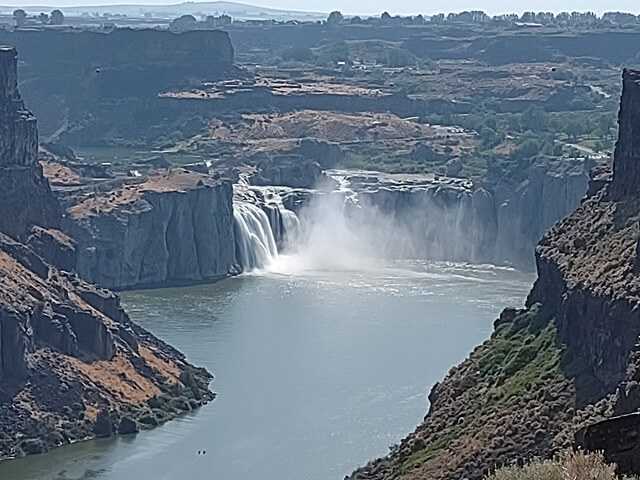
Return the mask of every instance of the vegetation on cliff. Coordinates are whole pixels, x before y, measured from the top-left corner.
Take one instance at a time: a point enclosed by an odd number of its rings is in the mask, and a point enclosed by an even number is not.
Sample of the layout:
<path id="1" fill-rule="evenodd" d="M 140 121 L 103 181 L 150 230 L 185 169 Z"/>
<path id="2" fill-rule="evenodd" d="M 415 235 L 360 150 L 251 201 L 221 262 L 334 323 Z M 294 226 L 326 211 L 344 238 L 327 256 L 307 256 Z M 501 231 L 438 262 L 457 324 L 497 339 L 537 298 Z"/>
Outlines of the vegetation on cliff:
<path id="1" fill-rule="evenodd" d="M 573 412 L 568 408 L 574 394 L 561 369 L 563 347 L 558 341 L 555 321 L 542 305 L 536 304 L 529 309 L 518 311 L 506 310 L 497 322 L 495 331 L 490 339 L 474 351 L 468 359 L 459 366 L 452 369 L 446 379 L 434 387 L 430 395 L 431 407 L 425 422 L 407 439 L 393 449 L 390 455 L 392 462 L 373 464 L 354 474 L 352 479 L 371 478 L 480 478 L 489 470 L 482 467 L 509 463 L 514 448 L 527 453 L 528 459 L 547 454 L 555 447 L 555 439 L 563 430 L 562 423 L 571 418 Z M 383 477 L 374 475 L 385 471 Z"/>
<path id="2" fill-rule="evenodd" d="M 622 477 L 616 474 L 616 466 L 606 462 L 601 454 L 587 454 L 583 452 L 572 452 L 559 455 L 553 459 L 532 462 L 520 467 L 505 467 L 488 476 L 486 480 L 574 480 L 579 479 L 602 480 L 633 480 L 629 477 Z"/>

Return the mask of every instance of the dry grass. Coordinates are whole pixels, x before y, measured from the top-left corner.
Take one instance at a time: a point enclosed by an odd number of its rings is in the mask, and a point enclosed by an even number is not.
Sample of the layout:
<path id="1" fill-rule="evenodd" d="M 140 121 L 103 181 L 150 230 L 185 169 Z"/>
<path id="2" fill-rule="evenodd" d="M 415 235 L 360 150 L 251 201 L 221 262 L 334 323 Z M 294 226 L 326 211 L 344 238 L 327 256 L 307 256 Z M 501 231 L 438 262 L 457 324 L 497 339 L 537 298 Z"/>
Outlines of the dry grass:
<path id="1" fill-rule="evenodd" d="M 631 477 L 622 477 L 617 475 L 615 465 L 606 463 L 601 453 L 568 452 L 558 456 L 552 460 L 536 461 L 521 467 L 506 467 L 498 470 L 493 474 L 487 477 L 486 480 L 624 480 L 632 480 Z"/>

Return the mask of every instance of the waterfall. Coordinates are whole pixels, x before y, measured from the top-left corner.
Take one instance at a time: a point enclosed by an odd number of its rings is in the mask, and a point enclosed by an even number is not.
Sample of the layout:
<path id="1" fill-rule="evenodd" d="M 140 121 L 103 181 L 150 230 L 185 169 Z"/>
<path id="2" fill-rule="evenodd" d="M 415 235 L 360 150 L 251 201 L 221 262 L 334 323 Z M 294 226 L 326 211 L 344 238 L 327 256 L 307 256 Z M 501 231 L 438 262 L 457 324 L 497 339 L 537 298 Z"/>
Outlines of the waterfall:
<path id="1" fill-rule="evenodd" d="M 279 247 L 284 248 L 290 247 L 295 244 L 300 232 L 300 223 L 298 217 L 295 212 L 289 210 L 284 206 L 281 194 L 277 189 L 267 187 L 264 192 L 264 197 L 267 203 L 267 207 L 274 210 L 276 219 L 272 224 L 272 228 L 277 231 L 276 239 Z M 273 224 L 277 222 L 277 227 Z"/>
<path id="2" fill-rule="evenodd" d="M 300 223 L 299 219 L 296 214 L 292 211 L 288 210 L 283 207 L 280 212 L 282 218 L 284 234 L 283 237 L 283 244 L 287 247 L 292 246 L 296 241 L 299 237 L 300 231 Z"/>
<path id="3" fill-rule="evenodd" d="M 272 229 L 267 215 L 257 206 L 252 203 L 234 203 L 234 218 L 235 222 L 234 229 L 237 260 L 244 271 L 252 270 L 258 268 L 264 267 L 276 257 L 278 253 Z"/>
<path id="4" fill-rule="evenodd" d="M 279 191 L 270 187 L 250 187 L 246 184 L 237 185 L 243 194 L 238 194 L 234 201 L 234 231 L 236 247 L 236 260 L 244 272 L 265 267 L 277 257 L 279 251 L 293 245 L 298 237 L 300 228 L 298 217 L 294 212 L 285 208 Z"/>

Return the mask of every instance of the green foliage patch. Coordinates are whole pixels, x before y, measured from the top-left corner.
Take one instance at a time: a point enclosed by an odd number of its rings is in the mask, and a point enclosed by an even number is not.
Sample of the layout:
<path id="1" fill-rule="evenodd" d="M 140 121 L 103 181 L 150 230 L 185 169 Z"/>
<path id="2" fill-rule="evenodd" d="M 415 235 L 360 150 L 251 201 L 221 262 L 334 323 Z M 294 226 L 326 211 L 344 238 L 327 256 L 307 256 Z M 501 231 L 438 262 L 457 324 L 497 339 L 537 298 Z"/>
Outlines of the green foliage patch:
<path id="1" fill-rule="evenodd" d="M 562 348 L 558 343 L 555 321 L 540 304 L 535 304 L 528 309 L 519 312 L 512 321 L 497 326 L 496 330 L 488 341 L 473 353 L 471 359 L 476 361 L 478 374 L 463 389 L 476 389 L 479 395 L 484 395 L 480 400 L 481 407 L 470 411 L 459 412 L 461 421 L 446 428 L 420 449 L 412 453 L 401 465 L 400 472 L 405 473 L 420 466 L 442 453 L 453 442 L 474 426 L 480 427 L 486 415 L 511 402 L 520 395 L 538 388 L 554 376 L 560 373 L 560 363 Z"/>

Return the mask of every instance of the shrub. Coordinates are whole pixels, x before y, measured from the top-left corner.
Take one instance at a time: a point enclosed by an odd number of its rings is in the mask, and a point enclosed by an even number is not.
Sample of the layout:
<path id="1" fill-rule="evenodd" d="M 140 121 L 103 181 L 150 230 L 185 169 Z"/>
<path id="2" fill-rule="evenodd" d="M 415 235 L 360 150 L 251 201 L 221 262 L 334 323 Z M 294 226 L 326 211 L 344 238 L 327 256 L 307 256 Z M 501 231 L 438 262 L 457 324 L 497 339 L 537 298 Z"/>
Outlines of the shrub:
<path id="1" fill-rule="evenodd" d="M 595 454 L 580 452 L 568 452 L 558 456 L 552 460 L 536 461 L 521 467 L 508 467 L 500 469 L 488 476 L 485 480 L 573 480 L 577 479 L 602 480 L 623 480 L 615 472 L 615 466 L 605 462 L 602 454 Z"/>

